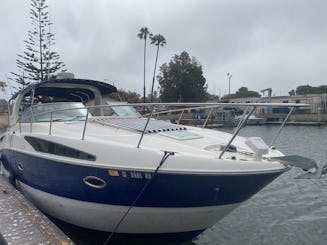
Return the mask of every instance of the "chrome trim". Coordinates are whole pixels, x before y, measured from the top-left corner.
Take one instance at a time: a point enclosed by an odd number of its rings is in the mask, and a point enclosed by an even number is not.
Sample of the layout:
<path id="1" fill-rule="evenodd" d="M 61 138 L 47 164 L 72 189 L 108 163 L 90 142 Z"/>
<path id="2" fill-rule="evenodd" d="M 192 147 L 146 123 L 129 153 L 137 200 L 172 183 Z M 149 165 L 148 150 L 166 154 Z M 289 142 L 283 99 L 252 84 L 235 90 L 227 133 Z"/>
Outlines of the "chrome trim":
<path id="1" fill-rule="evenodd" d="M 104 189 L 107 185 L 106 181 L 98 177 L 94 176 L 87 176 L 83 178 L 83 182 L 87 185 L 93 188 L 98 189 Z M 97 184 L 90 182 L 91 181 L 98 181 L 99 183 Z"/>

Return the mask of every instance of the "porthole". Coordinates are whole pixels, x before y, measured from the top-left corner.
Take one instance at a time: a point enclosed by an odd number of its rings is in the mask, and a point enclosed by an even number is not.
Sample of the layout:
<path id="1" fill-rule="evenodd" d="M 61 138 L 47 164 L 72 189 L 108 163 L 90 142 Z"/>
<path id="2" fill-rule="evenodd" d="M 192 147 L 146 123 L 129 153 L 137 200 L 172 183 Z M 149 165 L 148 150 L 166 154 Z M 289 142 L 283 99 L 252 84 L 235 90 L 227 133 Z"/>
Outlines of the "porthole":
<path id="1" fill-rule="evenodd" d="M 19 171 L 23 171 L 23 164 L 19 162 L 17 165 L 17 167 Z"/>
<path id="2" fill-rule="evenodd" d="M 85 184 L 93 188 L 100 189 L 101 189 L 105 188 L 107 184 L 106 183 L 104 180 L 95 176 L 88 176 L 84 178 L 83 181 Z"/>

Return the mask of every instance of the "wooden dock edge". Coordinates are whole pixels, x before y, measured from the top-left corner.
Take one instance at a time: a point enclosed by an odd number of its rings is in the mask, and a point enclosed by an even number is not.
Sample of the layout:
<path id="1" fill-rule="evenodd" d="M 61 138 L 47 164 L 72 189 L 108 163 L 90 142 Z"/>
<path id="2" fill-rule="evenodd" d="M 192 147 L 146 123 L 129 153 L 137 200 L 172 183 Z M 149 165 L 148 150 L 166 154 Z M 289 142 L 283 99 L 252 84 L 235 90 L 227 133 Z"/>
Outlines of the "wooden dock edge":
<path id="1" fill-rule="evenodd" d="M 66 235 L 27 199 L 7 181 L 5 177 L 0 172 L 0 232 L 2 236 L 8 244 L 42 244 L 67 245 L 74 244 L 67 235 Z"/>

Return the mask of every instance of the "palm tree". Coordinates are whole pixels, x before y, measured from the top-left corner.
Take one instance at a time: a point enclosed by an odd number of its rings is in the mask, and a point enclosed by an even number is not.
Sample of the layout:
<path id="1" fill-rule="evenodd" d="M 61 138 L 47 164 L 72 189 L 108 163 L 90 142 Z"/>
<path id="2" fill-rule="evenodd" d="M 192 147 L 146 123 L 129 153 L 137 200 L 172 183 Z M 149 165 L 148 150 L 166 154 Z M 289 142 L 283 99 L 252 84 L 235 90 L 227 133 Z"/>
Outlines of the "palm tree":
<path id="1" fill-rule="evenodd" d="M 151 41 L 151 44 L 153 44 L 157 46 L 157 48 L 155 64 L 153 77 L 151 91 L 151 102 L 153 102 L 153 91 L 154 87 L 155 77 L 157 62 L 159 50 L 160 45 L 162 47 L 166 44 L 166 40 L 165 39 L 161 34 L 158 34 L 150 37 Z"/>
<path id="2" fill-rule="evenodd" d="M 146 65 L 146 45 L 147 37 L 150 36 L 151 38 L 151 34 L 148 28 L 146 27 L 144 27 L 140 29 L 140 31 L 137 36 L 141 39 L 144 39 L 144 80 L 143 97 L 143 103 L 145 103 L 146 90 L 145 85 L 145 81 Z"/>

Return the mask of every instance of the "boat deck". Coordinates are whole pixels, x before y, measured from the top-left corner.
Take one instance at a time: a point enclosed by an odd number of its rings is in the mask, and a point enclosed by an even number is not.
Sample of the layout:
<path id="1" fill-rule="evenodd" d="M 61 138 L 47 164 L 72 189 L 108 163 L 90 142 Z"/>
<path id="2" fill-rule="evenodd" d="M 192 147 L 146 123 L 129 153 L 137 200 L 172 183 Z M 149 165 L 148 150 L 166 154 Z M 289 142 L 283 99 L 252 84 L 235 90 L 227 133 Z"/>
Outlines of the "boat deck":
<path id="1" fill-rule="evenodd" d="M 18 191 L 6 180 L 0 172 L 0 244 L 9 244 L 13 245 L 30 244 L 50 244 L 67 245 L 74 243 L 44 215 L 37 209 Z M 2 240 L 3 237 L 6 243 Z"/>

